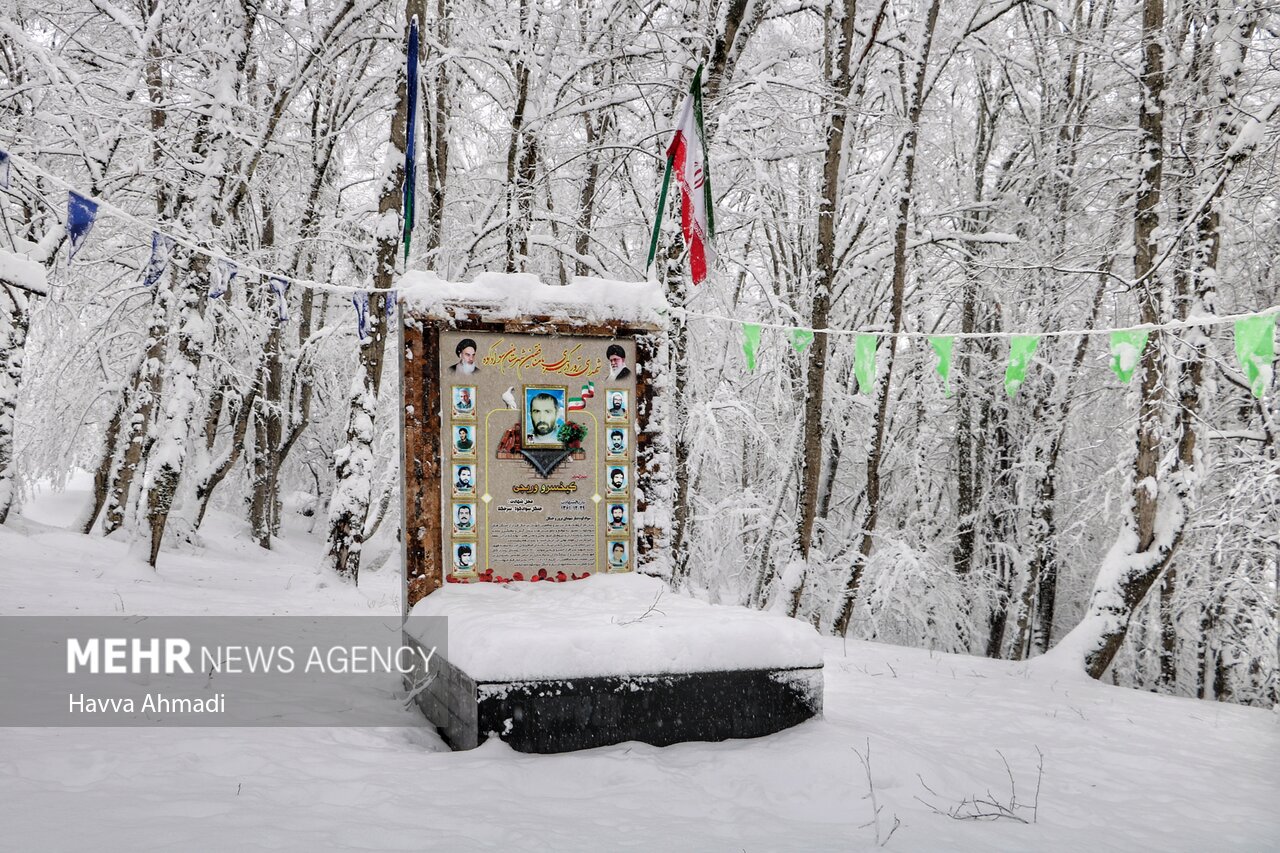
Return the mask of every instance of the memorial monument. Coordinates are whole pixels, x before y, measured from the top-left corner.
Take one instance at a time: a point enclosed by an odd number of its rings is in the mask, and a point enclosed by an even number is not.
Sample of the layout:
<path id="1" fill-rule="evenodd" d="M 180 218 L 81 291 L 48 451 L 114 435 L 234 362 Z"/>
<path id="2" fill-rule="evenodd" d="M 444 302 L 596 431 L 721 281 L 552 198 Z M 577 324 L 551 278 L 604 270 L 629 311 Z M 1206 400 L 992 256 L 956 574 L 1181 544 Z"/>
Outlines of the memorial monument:
<path id="1" fill-rule="evenodd" d="M 663 428 L 666 305 L 658 285 L 577 278 L 568 286 L 547 286 L 531 275 L 483 274 L 470 284 L 448 283 L 429 273 L 409 273 L 400 282 L 405 640 L 436 652 L 417 702 L 453 747 L 470 748 L 494 734 L 524 752 L 556 752 L 636 739 L 656 744 L 764 735 L 798 723 L 821 711 L 821 653 L 813 630 L 792 620 L 735 607 L 716 607 L 668 592 L 658 578 L 667 574 L 666 533 L 670 468 Z"/>

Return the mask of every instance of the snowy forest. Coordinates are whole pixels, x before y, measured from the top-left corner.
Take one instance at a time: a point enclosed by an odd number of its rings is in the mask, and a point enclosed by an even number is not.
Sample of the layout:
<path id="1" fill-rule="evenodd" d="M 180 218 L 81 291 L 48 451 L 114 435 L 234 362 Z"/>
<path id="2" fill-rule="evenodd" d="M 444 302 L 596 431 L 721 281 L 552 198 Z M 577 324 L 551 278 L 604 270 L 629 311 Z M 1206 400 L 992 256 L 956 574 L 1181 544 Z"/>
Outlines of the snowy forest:
<path id="1" fill-rule="evenodd" d="M 1236 357 L 1229 317 L 1280 305 L 1279 22 L 1269 4 L 1212 0 L 345 0 L 5 0 L 0 22 L 0 147 L 12 155 L 0 247 L 45 266 L 47 295 L 0 287 L 0 522 L 37 486 L 88 472 L 95 496 L 80 522 L 84 534 L 127 539 L 163 575 L 167 548 L 198 542 L 208 509 L 235 515 L 258 546 L 270 550 L 286 513 L 306 514 L 336 577 L 396 570 L 399 490 L 395 337 L 383 298 L 370 300 L 367 334 L 359 334 L 351 289 L 389 290 L 406 267 L 465 283 L 484 271 L 534 273 L 550 284 L 584 276 L 643 281 L 674 114 L 701 63 L 716 226 L 716 260 L 708 281 L 692 286 L 672 193 L 654 270 L 670 299 L 670 510 L 662 571 L 674 586 L 709 601 L 781 610 L 829 634 L 1021 661 L 1067 642 L 1093 677 L 1141 689 L 1270 707 L 1277 701 L 1277 575 L 1280 563 L 1280 387 L 1267 369 L 1259 396 Z M 402 235 L 408 31 L 419 20 L 415 220 L 407 248 Z M 1131 382 L 1112 372 L 1108 330 L 1152 326 Z M 68 260 L 67 190 L 101 200 L 92 234 Z M 1013 335 L 1041 335 L 1024 382 L 1010 395 L 1004 372 Z M 880 332 L 875 381 L 859 388 L 853 332 Z M 145 284 L 154 229 L 181 239 L 163 276 Z M 941 378 L 927 335 L 956 335 L 950 375 Z M 764 325 L 754 370 L 743 360 L 743 322 Z"/>

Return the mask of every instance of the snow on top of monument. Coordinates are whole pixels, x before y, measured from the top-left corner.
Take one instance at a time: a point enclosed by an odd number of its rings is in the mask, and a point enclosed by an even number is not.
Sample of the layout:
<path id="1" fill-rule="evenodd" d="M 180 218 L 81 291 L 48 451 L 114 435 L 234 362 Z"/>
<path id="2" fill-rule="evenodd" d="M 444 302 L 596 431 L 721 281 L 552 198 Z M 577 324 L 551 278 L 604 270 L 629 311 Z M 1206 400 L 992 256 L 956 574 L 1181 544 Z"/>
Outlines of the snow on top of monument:
<path id="1" fill-rule="evenodd" d="M 46 274 L 42 265 L 24 256 L 0 248 L 0 280 L 32 293 L 47 294 Z"/>
<path id="2" fill-rule="evenodd" d="M 809 626 L 791 618 L 735 606 L 718 606 L 668 591 L 660 580 L 636 574 L 600 575 L 570 583 L 447 584 L 416 604 L 404 629 L 425 645 L 438 647 L 447 659 L 477 681 L 511 681 L 619 675 L 656 675 L 716 671 L 821 667 L 822 651 L 817 633 Z"/>
<path id="3" fill-rule="evenodd" d="M 536 274 L 482 272 L 470 283 L 447 281 L 432 271 L 408 271 L 396 283 L 400 299 L 408 309 L 443 316 L 464 315 L 477 308 L 489 319 L 515 319 L 535 315 L 589 322 L 618 321 L 663 326 L 667 304 L 661 286 L 654 282 L 631 282 L 576 275 L 567 286 L 545 284 Z"/>

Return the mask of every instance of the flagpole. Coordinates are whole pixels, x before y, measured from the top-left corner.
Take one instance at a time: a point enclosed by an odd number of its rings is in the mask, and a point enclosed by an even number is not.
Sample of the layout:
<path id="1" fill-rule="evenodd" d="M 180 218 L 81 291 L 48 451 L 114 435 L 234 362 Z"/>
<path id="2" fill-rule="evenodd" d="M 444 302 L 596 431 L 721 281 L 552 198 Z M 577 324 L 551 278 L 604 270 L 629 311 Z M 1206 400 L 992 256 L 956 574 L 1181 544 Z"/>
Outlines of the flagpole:
<path id="1" fill-rule="evenodd" d="M 673 163 L 673 157 L 668 157 L 656 212 L 646 267 L 646 275 L 648 275 L 654 262 L 660 234 L 661 222 L 667 198 Z"/>
<path id="2" fill-rule="evenodd" d="M 418 82 L 419 25 L 416 14 L 411 21 L 407 50 L 406 84 L 407 90 L 406 141 L 403 193 L 403 228 L 404 260 L 407 268 L 409 257 L 415 215 L 416 153 L 416 121 Z"/>
<path id="3" fill-rule="evenodd" d="M 715 233 L 715 226 L 713 204 L 713 197 L 709 164 L 709 151 L 706 138 L 703 113 L 701 77 L 703 70 L 703 65 L 699 63 L 690 91 L 694 99 L 695 124 L 699 134 L 702 147 L 707 157 L 707 167 L 704 172 L 704 179 L 703 190 L 707 221 L 707 234 L 708 244 L 707 248 L 714 252 L 713 242 Z"/>

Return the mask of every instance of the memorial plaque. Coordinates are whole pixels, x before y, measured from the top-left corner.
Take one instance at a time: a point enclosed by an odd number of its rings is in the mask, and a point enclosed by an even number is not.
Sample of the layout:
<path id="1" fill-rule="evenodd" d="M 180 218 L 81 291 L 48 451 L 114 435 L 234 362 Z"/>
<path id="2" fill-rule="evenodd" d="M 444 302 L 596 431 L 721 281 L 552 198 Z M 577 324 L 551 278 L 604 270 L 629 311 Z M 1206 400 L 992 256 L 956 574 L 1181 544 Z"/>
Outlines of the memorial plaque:
<path id="1" fill-rule="evenodd" d="M 457 286 L 427 274 L 407 275 L 401 341 L 404 612 L 444 583 L 574 581 L 601 573 L 662 570 L 668 514 L 655 500 L 669 493 L 670 473 L 659 388 L 666 356 L 658 286 L 576 278 L 569 286 L 547 287 L 530 276 L 481 275 L 475 285 Z M 511 300 L 534 309 L 513 317 Z"/>
<path id="2" fill-rule="evenodd" d="M 631 570 L 633 504 L 629 483 L 633 481 L 635 342 L 596 337 L 534 335 L 450 329 L 439 334 L 439 380 L 445 405 L 442 431 L 450 476 L 442 485 L 440 534 L 449 580 L 466 582 L 481 579 L 575 578 L 600 572 Z"/>

